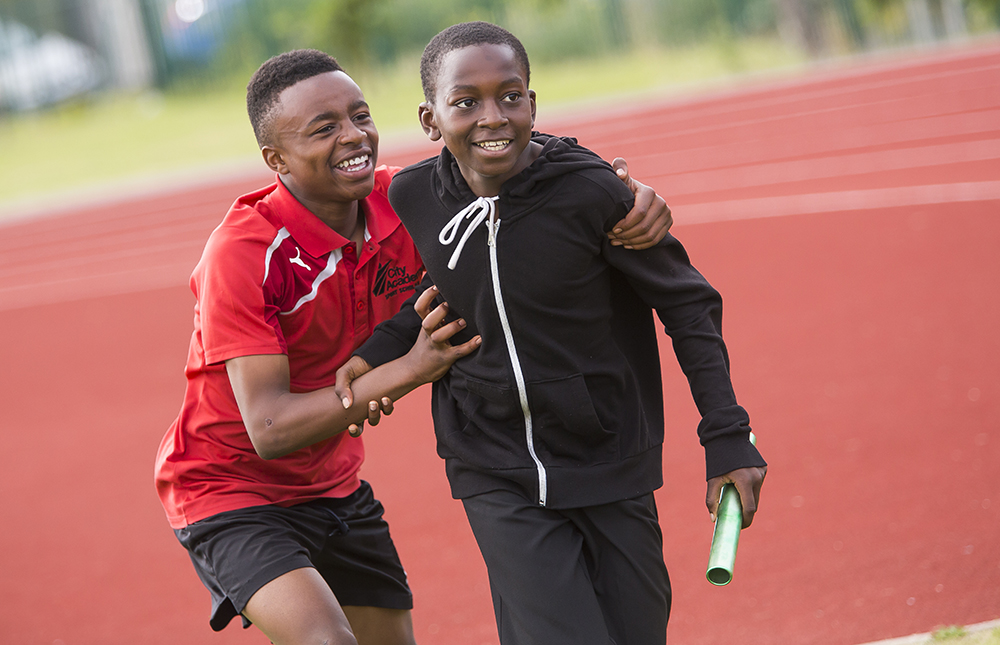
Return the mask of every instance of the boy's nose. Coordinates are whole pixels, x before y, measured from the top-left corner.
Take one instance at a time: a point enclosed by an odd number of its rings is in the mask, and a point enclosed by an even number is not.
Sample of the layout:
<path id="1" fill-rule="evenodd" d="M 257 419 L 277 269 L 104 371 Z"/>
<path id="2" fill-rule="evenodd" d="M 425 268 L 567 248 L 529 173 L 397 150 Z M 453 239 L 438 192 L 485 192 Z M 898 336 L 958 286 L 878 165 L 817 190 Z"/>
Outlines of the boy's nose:
<path id="1" fill-rule="evenodd" d="M 362 140 L 367 136 L 367 132 L 360 128 L 352 122 L 342 129 L 340 138 L 342 142 L 355 143 Z"/>
<path id="2" fill-rule="evenodd" d="M 478 123 L 479 127 L 485 127 L 493 129 L 500 127 L 506 124 L 508 120 L 500 106 L 493 103 L 487 103 L 484 107 L 484 111 Z"/>

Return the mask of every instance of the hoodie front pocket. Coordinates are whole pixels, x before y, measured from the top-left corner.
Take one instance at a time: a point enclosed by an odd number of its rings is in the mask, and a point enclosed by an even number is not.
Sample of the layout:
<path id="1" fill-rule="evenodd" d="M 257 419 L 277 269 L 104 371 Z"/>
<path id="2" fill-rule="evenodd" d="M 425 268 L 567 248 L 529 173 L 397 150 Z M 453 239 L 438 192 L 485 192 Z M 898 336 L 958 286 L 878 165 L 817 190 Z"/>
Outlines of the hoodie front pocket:
<path id="1" fill-rule="evenodd" d="M 574 465 L 600 463 L 618 460 L 618 434 L 605 429 L 596 412 L 584 377 L 578 374 L 567 378 L 528 383 L 528 396 L 535 427 L 536 448 L 545 462 L 555 465 Z"/>

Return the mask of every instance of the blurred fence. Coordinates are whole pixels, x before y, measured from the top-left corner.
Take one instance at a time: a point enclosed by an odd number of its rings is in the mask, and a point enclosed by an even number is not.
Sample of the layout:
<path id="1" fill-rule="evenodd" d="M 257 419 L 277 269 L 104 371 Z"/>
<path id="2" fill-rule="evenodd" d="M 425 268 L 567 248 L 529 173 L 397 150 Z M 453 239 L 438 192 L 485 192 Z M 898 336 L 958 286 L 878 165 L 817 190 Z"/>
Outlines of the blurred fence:
<path id="1" fill-rule="evenodd" d="M 960 38 L 996 30 L 1000 21 L 1000 0 L 0 0 L 0 111 L 24 111 L 54 104 L 86 92 L 215 85 L 236 78 L 244 79 L 266 57 L 297 46 L 322 48 L 350 65 L 376 68 L 418 51 L 440 28 L 461 20 L 482 19 L 505 25 L 520 37 L 534 60 L 578 58 L 638 47 L 680 47 L 706 41 L 722 43 L 736 39 L 771 39 L 812 57 L 831 57 L 848 53 Z"/>

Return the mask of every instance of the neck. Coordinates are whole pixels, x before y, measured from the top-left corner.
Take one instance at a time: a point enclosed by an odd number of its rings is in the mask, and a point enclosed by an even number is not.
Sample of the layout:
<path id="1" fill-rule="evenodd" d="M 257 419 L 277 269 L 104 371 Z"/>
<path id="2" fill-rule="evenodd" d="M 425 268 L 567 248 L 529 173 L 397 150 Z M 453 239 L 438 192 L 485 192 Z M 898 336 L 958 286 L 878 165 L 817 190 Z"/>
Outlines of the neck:
<path id="1" fill-rule="evenodd" d="M 341 202 L 317 201 L 298 194 L 294 186 L 290 186 L 282 180 L 282 182 L 289 191 L 299 202 L 335 232 L 359 245 L 363 240 L 365 223 L 359 201 Z"/>

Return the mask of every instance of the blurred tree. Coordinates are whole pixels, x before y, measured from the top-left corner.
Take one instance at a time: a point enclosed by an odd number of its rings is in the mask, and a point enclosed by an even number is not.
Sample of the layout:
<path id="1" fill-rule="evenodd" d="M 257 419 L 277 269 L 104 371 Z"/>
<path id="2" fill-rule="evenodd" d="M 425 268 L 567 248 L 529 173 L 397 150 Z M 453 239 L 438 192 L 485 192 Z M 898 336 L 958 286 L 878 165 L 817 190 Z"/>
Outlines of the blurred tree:
<path id="1" fill-rule="evenodd" d="M 804 50 L 811 56 L 818 56 L 825 51 L 825 43 L 823 31 L 822 14 L 823 4 L 822 0 L 777 0 L 779 19 L 779 30 L 784 41 L 798 49 Z"/>
<path id="2" fill-rule="evenodd" d="M 964 37 L 968 31 L 965 5 L 976 6 L 992 14 L 995 24 L 1000 24 L 1000 0 L 936 0 L 866 0 L 883 13 L 902 6 L 907 16 L 910 37 L 918 42 L 929 42 L 936 39 Z"/>
<path id="3" fill-rule="evenodd" d="M 997 25 L 1000 25 L 1000 0 L 968 0 L 969 4 L 975 5 L 992 14 Z"/>
<path id="4" fill-rule="evenodd" d="M 310 40 L 322 46 L 344 64 L 354 67 L 370 67 L 373 57 L 372 36 L 379 27 L 380 8 L 385 4 L 387 0 L 311 0 L 307 6 L 311 24 L 320 31 L 312 34 Z"/>
<path id="5" fill-rule="evenodd" d="M 865 38 L 858 10 L 854 0 L 835 0 L 835 4 L 836 12 L 842 22 L 852 50 L 865 45 Z"/>
<path id="6" fill-rule="evenodd" d="M 209 10 L 191 26 L 178 23 L 173 7 L 176 0 L 133 0 L 139 2 L 161 86 L 242 83 L 265 58 L 293 48 L 314 47 L 331 53 L 356 75 L 376 74 L 402 60 L 409 66 L 432 36 L 448 25 L 467 20 L 491 20 L 514 31 L 539 63 L 591 58 L 642 47 L 683 47 L 708 42 L 736 54 L 737 39 L 779 37 L 787 45 L 816 57 L 837 51 L 900 44 L 921 33 L 934 38 L 962 36 L 966 29 L 966 7 L 974 8 L 977 29 L 990 28 L 983 21 L 1000 22 L 1000 0 L 206 0 Z M 105 5 L 108 0 L 0 0 L 0 20 L 17 20 L 40 32 L 52 29 L 88 42 L 95 31 L 82 17 L 81 7 Z M 198 57 L 178 55 L 176 43 L 193 36 L 203 37 L 212 44 Z"/>
<path id="7" fill-rule="evenodd" d="M 610 42 L 615 49 L 624 49 L 631 43 L 631 37 L 622 4 L 622 0 L 603 0 L 603 11 L 605 18 Z"/>

